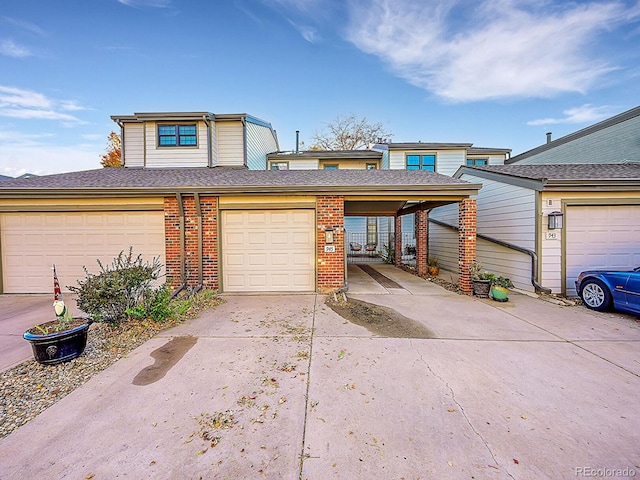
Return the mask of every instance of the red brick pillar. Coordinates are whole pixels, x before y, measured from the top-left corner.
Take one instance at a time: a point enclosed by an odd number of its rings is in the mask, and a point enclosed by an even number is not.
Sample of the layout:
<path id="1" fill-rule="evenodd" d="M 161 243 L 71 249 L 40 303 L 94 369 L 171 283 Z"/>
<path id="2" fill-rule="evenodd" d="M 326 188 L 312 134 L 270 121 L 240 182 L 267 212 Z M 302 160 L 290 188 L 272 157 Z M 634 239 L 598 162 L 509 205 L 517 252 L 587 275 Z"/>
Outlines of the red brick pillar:
<path id="1" fill-rule="evenodd" d="M 204 288 L 219 289 L 218 270 L 217 201 L 217 197 L 200 197 L 200 207 L 202 215 L 202 283 Z M 180 209 L 176 197 L 165 197 L 164 202 L 165 226 L 165 243 L 166 271 L 167 283 L 174 288 L 180 287 L 182 280 L 181 276 L 182 270 L 181 249 L 182 235 L 181 228 Z M 198 247 L 200 231 L 195 196 L 186 196 L 181 197 L 184 216 L 184 264 L 187 286 L 195 287 L 199 284 L 199 273 L 200 267 Z"/>
<path id="2" fill-rule="evenodd" d="M 164 197 L 164 204 L 165 242 L 165 258 L 166 282 L 172 287 L 176 288 L 180 283 L 180 217 L 178 205 L 176 197 Z"/>
<path id="3" fill-rule="evenodd" d="M 317 289 L 319 293 L 327 293 L 345 286 L 345 265 L 344 210 L 344 197 L 336 195 L 316 196 L 317 246 Z M 333 244 L 326 244 L 325 239 L 325 231 L 328 227 L 333 229 Z"/>
<path id="4" fill-rule="evenodd" d="M 203 227 L 203 286 L 208 289 L 219 290 L 219 249 L 218 226 L 218 197 L 212 196 L 201 196 L 200 200 L 203 219 L 202 223 Z"/>
<path id="5" fill-rule="evenodd" d="M 458 272 L 458 285 L 465 294 L 472 294 L 472 285 L 469 267 L 476 258 L 476 200 L 470 198 L 459 202 L 459 249 Z"/>
<path id="6" fill-rule="evenodd" d="M 416 245 L 416 267 L 418 275 L 423 276 L 427 274 L 428 241 L 428 213 L 421 210 L 415 213 L 415 223 Z"/>
<path id="7" fill-rule="evenodd" d="M 402 217 L 397 215 L 395 217 L 394 239 L 395 261 L 395 266 L 400 266 L 402 263 Z"/>

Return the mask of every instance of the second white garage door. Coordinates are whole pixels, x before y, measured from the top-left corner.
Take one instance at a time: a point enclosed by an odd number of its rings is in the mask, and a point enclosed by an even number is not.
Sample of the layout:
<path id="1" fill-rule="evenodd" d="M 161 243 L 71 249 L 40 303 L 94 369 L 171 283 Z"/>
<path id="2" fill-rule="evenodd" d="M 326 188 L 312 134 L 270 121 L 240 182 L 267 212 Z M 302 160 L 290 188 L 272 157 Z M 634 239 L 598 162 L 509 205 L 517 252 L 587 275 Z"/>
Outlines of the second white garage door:
<path id="1" fill-rule="evenodd" d="M 313 292 L 315 288 L 315 210 L 294 209 L 296 210 L 223 211 L 221 228 L 222 246 L 222 290 L 228 292 Z"/>
<path id="2" fill-rule="evenodd" d="M 566 296 L 576 296 L 574 280 L 582 270 L 607 268 L 618 269 L 630 269 L 640 265 L 640 205 L 614 205 L 610 206 L 569 206 L 566 210 Z"/>
<path id="3" fill-rule="evenodd" d="M 162 211 L 102 211 L 98 212 L 53 212 L 5 213 L 0 216 L 2 251 L 2 265 L 4 293 L 54 293 L 51 266 L 55 264 L 62 289 L 69 285 L 76 285 L 76 280 L 85 276 L 83 265 L 92 273 L 99 273 L 98 258 L 107 265 L 122 251 L 128 251 L 131 246 L 135 255 L 142 254 L 144 259 L 149 261 L 158 256 L 163 265 L 165 260 L 164 233 L 164 216 Z"/>

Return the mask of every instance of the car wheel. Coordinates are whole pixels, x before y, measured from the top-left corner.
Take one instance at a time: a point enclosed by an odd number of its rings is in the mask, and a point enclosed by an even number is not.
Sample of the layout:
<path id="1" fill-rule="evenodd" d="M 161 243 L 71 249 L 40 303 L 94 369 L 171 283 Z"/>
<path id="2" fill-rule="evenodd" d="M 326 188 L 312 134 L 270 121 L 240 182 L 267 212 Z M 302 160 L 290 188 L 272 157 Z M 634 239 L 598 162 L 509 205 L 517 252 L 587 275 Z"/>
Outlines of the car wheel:
<path id="1" fill-rule="evenodd" d="M 604 283 L 596 279 L 592 279 L 584 282 L 580 294 L 585 306 L 593 310 L 602 311 L 607 310 L 610 306 L 612 297 L 608 289 L 604 284 Z"/>

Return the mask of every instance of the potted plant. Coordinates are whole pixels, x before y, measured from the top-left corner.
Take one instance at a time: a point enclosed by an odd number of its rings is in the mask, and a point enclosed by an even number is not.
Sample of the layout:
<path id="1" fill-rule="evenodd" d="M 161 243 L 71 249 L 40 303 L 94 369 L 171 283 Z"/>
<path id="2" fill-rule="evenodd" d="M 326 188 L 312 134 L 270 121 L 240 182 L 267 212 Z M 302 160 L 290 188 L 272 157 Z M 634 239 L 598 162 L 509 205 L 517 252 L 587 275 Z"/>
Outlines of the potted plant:
<path id="1" fill-rule="evenodd" d="M 439 275 L 439 262 L 437 258 L 438 257 L 428 257 L 427 262 L 427 272 L 429 276 L 434 276 L 434 277 Z"/>
<path id="2" fill-rule="evenodd" d="M 492 283 L 495 278 L 494 274 L 484 270 L 481 262 L 477 261 L 473 261 L 469 268 L 472 280 L 473 290 L 473 294 L 481 298 L 488 298 Z"/>
<path id="3" fill-rule="evenodd" d="M 504 302 L 508 301 L 509 288 L 512 286 L 510 279 L 503 276 L 497 276 L 493 281 L 491 287 L 491 295 L 494 300 Z"/>
<path id="4" fill-rule="evenodd" d="M 44 365 L 52 365 L 72 360 L 82 354 L 86 346 L 88 328 L 92 324 L 92 319 L 83 317 L 72 317 L 63 300 L 54 264 L 53 268 L 54 282 L 54 306 L 55 319 L 36 325 L 24 333 L 23 337 L 31 343 L 35 360 Z"/>

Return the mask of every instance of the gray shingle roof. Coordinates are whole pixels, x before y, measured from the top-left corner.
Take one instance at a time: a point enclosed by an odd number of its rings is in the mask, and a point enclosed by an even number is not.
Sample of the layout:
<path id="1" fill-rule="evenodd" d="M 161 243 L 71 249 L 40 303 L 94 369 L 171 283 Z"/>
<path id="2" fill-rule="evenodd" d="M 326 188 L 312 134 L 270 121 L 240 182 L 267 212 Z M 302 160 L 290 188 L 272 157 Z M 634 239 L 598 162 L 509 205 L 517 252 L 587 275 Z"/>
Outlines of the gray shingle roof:
<path id="1" fill-rule="evenodd" d="M 544 165 L 522 165 L 518 164 L 485 166 L 464 167 L 470 170 L 478 170 L 499 173 L 511 176 L 543 181 L 546 180 L 569 180 L 578 181 L 583 180 L 588 181 L 595 180 L 599 181 L 610 180 L 640 180 L 640 163 L 625 163 L 621 164 L 566 164 Z"/>
<path id="2" fill-rule="evenodd" d="M 48 190 L 63 191 L 107 191 L 130 190 L 152 192 L 161 192 L 192 189 L 227 192 L 271 191 L 275 193 L 279 190 L 289 192 L 328 191 L 332 190 L 343 191 L 350 189 L 369 190 L 373 193 L 379 190 L 433 190 L 439 188 L 448 189 L 474 189 L 473 184 L 444 175 L 425 171 L 387 170 L 302 170 L 262 171 L 232 168 L 197 168 L 138 169 L 130 168 L 108 168 L 9 180 L 0 183 L 0 195 L 18 191 L 28 193 Z"/>

